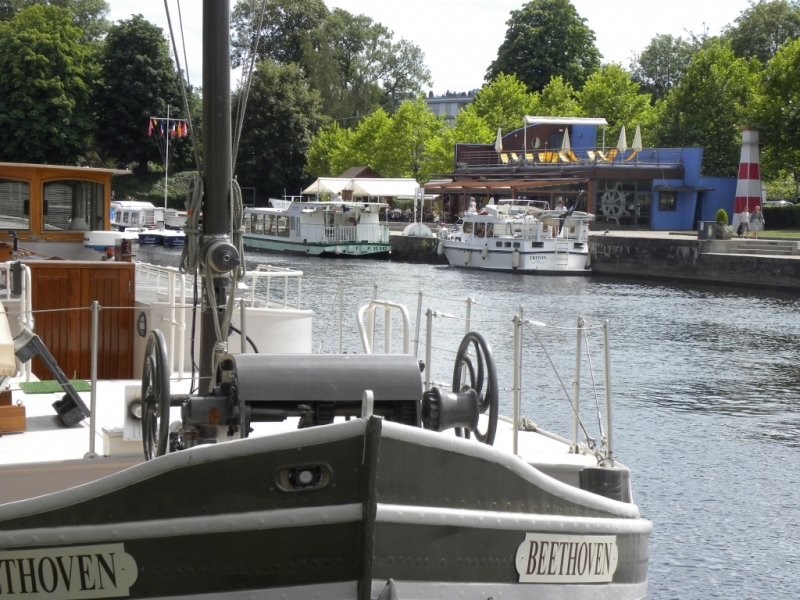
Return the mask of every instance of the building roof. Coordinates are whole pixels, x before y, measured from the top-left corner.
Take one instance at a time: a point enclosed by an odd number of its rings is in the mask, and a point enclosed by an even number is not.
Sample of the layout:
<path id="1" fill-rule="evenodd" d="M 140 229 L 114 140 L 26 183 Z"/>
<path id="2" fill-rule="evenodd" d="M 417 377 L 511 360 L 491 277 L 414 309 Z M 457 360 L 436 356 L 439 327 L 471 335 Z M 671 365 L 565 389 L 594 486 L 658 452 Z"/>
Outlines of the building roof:
<path id="1" fill-rule="evenodd" d="M 591 118 L 569 117 L 535 116 L 524 116 L 524 125 L 546 124 L 555 125 L 584 125 L 607 126 L 608 124 L 605 118 Z"/>
<path id="2" fill-rule="evenodd" d="M 355 166 L 348 169 L 339 176 L 339 178 L 377 178 L 381 176 L 373 170 L 368 166 Z"/>
<path id="3" fill-rule="evenodd" d="M 92 167 L 85 167 L 60 165 L 29 163 L 0 162 L 0 167 L 34 168 L 43 169 L 66 170 L 70 171 L 83 172 L 108 173 L 112 175 L 131 175 L 131 170 L 98 168 Z"/>
<path id="4" fill-rule="evenodd" d="M 344 190 L 352 191 L 354 197 L 362 196 L 377 197 L 414 197 L 416 190 L 419 186 L 418 182 L 412 178 L 319 178 L 301 193 L 306 194 L 337 194 Z"/>

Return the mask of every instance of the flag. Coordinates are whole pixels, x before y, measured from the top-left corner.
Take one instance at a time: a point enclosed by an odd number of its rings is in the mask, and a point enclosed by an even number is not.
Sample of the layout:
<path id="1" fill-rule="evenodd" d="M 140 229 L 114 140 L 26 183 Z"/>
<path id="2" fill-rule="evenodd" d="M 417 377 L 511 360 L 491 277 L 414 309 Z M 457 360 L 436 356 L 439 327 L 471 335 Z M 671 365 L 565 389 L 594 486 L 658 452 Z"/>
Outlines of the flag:
<path id="1" fill-rule="evenodd" d="M 171 131 L 170 134 L 173 139 L 176 135 L 176 126 L 174 123 Z"/>
<path id="2" fill-rule="evenodd" d="M 148 136 L 152 136 L 153 130 L 153 121 L 154 120 L 150 119 L 148 131 Z"/>

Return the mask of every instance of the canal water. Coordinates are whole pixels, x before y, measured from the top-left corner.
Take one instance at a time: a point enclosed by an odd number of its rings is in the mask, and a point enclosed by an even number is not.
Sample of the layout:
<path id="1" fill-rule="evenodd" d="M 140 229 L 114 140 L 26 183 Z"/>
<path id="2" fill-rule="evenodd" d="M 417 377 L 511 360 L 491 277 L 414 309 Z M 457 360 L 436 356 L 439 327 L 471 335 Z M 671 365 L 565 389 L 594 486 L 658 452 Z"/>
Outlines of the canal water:
<path id="1" fill-rule="evenodd" d="M 575 373 L 576 319 L 581 314 L 590 328 L 582 342 L 580 416 L 590 437 L 599 437 L 596 403 L 603 404 L 604 394 L 601 323 L 609 319 L 615 455 L 632 470 L 634 497 L 643 515 L 655 523 L 650 542 L 649 591 L 653 599 L 760 598 L 797 598 L 800 587 L 800 381 L 798 327 L 800 308 L 794 295 L 750 290 L 745 282 L 740 289 L 577 277 L 542 277 L 469 271 L 440 266 L 371 261 L 339 260 L 247 253 L 248 268 L 267 263 L 303 271 L 302 302 L 314 310 L 314 351 L 335 352 L 338 345 L 338 285 L 343 282 L 343 351 L 361 352 L 355 311 L 370 301 L 376 282 L 378 298 L 402 302 L 410 309 L 412 352 L 419 290 L 423 292 L 423 310 L 432 309 L 433 380 L 451 381 L 453 357 L 465 330 L 466 298 L 471 298 L 472 329 L 484 333 L 492 346 L 502 388 L 500 412 L 510 415 L 512 317 L 522 305 L 524 318 L 539 323 L 524 327 L 523 415 L 545 428 L 569 437 L 572 415 L 567 393 Z M 140 260 L 175 266 L 179 255 L 175 249 L 140 249 Z M 402 346 L 401 321 L 393 316 L 391 341 L 396 351 Z M 383 349 L 383 315 L 379 313 L 376 347 Z M 419 336 L 425 341 L 425 318 Z"/>

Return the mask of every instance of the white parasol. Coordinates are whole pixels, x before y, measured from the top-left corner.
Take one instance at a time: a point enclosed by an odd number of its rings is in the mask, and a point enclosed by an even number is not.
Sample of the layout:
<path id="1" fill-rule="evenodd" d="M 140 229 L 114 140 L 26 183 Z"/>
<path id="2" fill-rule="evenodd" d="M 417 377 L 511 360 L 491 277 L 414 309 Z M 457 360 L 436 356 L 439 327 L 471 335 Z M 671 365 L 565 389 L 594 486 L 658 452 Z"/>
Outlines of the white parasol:
<path id="1" fill-rule="evenodd" d="M 570 141 L 568 130 L 565 129 L 564 134 L 563 142 L 562 143 L 561 150 L 567 152 L 571 150 L 571 146 Z"/>
<path id="2" fill-rule="evenodd" d="M 617 146 L 618 151 L 622 154 L 627 151 L 628 147 L 627 142 L 625 126 L 623 125 L 620 132 L 620 135 Z"/>
<path id="3" fill-rule="evenodd" d="M 501 128 L 498 128 L 497 133 L 496 141 L 494 146 L 496 151 L 498 154 L 502 153 L 503 149 L 502 137 Z"/>
<path id="4" fill-rule="evenodd" d="M 632 145 L 633 150 L 638 153 L 642 151 L 643 147 L 641 135 L 640 127 L 641 126 L 637 125 Z"/>

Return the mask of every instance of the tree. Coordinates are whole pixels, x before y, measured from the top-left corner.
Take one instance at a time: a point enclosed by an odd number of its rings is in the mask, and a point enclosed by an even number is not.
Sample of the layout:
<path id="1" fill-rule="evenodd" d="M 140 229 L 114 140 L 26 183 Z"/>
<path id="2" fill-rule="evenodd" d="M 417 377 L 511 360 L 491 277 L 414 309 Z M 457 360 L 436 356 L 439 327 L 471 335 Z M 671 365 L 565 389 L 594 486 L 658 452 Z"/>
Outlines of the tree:
<path id="1" fill-rule="evenodd" d="M 181 116 L 183 106 L 177 74 L 169 54 L 168 44 L 161 29 L 145 20 L 143 16 L 137 15 L 126 21 L 121 21 L 110 29 L 104 46 L 100 72 L 101 80 L 96 93 L 96 105 L 98 128 L 97 139 L 101 152 L 124 163 L 137 161 L 137 173 L 146 175 L 148 161 L 161 162 L 157 144 L 147 135 L 150 117 L 166 117 L 167 104 L 171 105 L 171 116 Z M 188 144 L 183 149 L 184 153 L 188 148 Z"/>
<path id="2" fill-rule="evenodd" d="M 734 54 L 741 58 L 755 58 L 764 63 L 774 56 L 781 46 L 800 37 L 800 2 L 793 0 L 751 0 L 749 7 L 743 11 L 735 21 L 735 25 L 729 26 L 724 32 L 724 37 L 729 40 Z"/>
<path id="3" fill-rule="evenodd" d="M 330 14 L 322 0 L 267 0 L 264 11 L 264 17 L 261 21 L 261 3 L 250 0 L 238 0 L 231 14 L 232 40 L 232 58 L 233 66 L 240 66 L 249 61 L 258 24 L 262 21 L 258 47 L 258 60 L 269 58 L 283 64 L 296 63 L 305 67 L 304 48 L 310 37 L 311 32 L 321 26 Z"/>
<path id="4" fill-rule="evenodd" d="M 624 124 L 629 128 L 643 124 L 643 137 L 649 135 L 651 119 L 651 99 L 649 94 L 641 94 L 639 85 L 631 79 L 630 74 L 617 64 L 605 65 L 588 79 L 583 89 L 577 94 L 583 117 L 605 117 L 609 124 L 606 134 L 606 141 L 616 141 Z"/>
<path id="5" fill-rule="evenodd" d="M 657 108 L 659 112 L 656 134 L 657 142 L 661 147 L 701 146 L 705 148 L 703 164 L 704 174 L 711 176 L 735 176 L 738 168 L 742 128 L 747 122 L 747 109 L 755 97 L 759 75 L 758 62 L 736 58 L 729 43 L 716 39 L 697 52 L 678 86 L 671 90 Z"/>
<path id="6" fill-rule="evenodd" d="M 529 91 L 541 91 L 554 76 L 562 76 L 565 81 L 577 89 L 581 88 L 588 76 L 600 66 L 601 55 L 595 45 L 595 35 L 569 0 L 531 0 L 519 10 L 512 11 L 504 41 L 498 51 L 498 55 L 487 71 L 486 80 L 491 81 L 502 73 L 515 75 L 524 82 Z"/>
<path id="7" fill-rule="evenodd" d="M 634 60 L 630 66 L 632 79 L 639 84 L 642 92 L 651 94 L 654 101 L 663 98 L 666 93 L 676 85 L 688 67 L 694 53 L 697 49 L 693 44 L 680 37 L 674 37 L 670 35 L 656 35 L 642 53 L 635 55 Z"/>
<path id="8" fill-rule="evenodd" d="M 794 171 L 800 175 L 800 81 L 797 76 L 800 68 L 800 40 L 795 40 L 784 47 L 765 65 L 759 96 L 753 107 L 753 125 L 760 131 L 760 140 L 763 144 L 762 159 L 763 171 L 767 177 L 774 177 Z"/>
<path id="9" fill-rule="evenodd" d="M 530 109 L 530 114 L 541 116 L 575 117 L 581 115 L 581 109 L 576 97 L 575 90 L 570 84 L 565 82 L 561 76 L 555 76 L 540 93 L 534 94 L 534 100 Z"/>
<path id="10" fill-rule="evenodd" d="M 34 5 L 54 6 L 68 10 L 72 16 L 72 23 L 83 32 L 82 41 L 93 41 L 98 40 L 107 32 L 109 24 L 106 18 L 109 11 L 108 3 L 104 0 L 0 0 L 0 20 L 9 20 L 19 11 Z"/>
<path id="11" fill-rule="evenodd" d="M 416 96 L 422 90 L 422 84 L 430 84 L 430 72 L 424 64 L 424 55 L 420 49 L 406 40 L 394 42 L 392 32 L 382 25 L 363 15 L 356 16 L 342 9 L 335 9 L 323 25 L 313 32 L 305 50 L 305 65 L 310 84 L 321 93 L 324 114 L 347 124 L 373 112 L 380 106 L 392 113 L 402 101 Z"/>
<path id="12" fill-rule="evenodd" d="M 476 92 L 474 104 L 476 114 L 485 120 L 489 127 L 496 132 L 499 127 L 505 132 L 511 131 L 522 127 L 523 117 L 532 113 L 535 102 L 534 96 L 528 92 L 525 84 L 514 75 L 500 74 L 492 81 Z"/>
<path id="13" fill-rule="evenodd" d="M 88 46 L 80 43 L 82 31 L 72 25 L 72 17 L 66 9 L 37 5 L 21 10 L 9 21 L 0 24 L 0 155 L 6 161 L 72 164 L 87 150 L 94 126 L 90 104 L 90 92 L 94 74 Z"/>
<path id="14" fill-rule="evenodd" d="M 258 63 L 249 94 L 248 109 L 245 116 L 236 165 L 238 180 L 243 187 L 255 187 L 260 197 L 281 197 L 285 190 L 299 190 L 308 177 L 305 170 L 306 158 L 314 131 L 318 129 L 321 123 L 319 112 L 319 95 L 308 86 L 298 65 L 294 64 L 283 65 L 268 59 Z"/>

